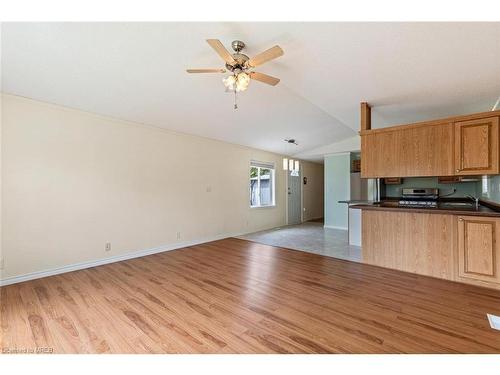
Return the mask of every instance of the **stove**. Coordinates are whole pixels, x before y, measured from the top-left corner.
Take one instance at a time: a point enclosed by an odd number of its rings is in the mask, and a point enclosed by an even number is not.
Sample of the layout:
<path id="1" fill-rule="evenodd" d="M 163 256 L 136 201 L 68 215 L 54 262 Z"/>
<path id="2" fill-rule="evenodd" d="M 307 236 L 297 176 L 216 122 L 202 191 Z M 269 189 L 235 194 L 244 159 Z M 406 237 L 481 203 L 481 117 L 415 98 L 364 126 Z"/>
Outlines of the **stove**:
<path id="1" fill-rule="evenodd" d="M 433 208 L 437 208 L 437 202 L 439 195 L 439 189 L 435 188 L 403 188 L 402 192 L 402 196 L 399 202 L 399 206 L 404 207 L 418 207 Z"/>
<path id="2" fill-rule="evenodd" d="M 429 208 L 437 207 L 437 201 L 427 200 L 406 200 L 403 199 L 399 200 L 399 206 L 406 207 L 431 207 Z"/>

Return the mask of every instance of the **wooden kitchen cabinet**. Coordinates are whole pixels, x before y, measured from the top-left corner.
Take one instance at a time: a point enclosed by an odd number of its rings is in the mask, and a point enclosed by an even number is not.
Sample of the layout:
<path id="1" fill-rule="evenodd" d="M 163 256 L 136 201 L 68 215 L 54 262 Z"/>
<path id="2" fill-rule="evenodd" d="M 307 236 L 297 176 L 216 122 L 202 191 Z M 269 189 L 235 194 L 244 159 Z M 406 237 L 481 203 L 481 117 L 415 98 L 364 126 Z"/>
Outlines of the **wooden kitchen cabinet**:
<path id="1" fill-rule="evenodd" d="M 490 117 L 485 118 L 458 122 L 454 123 L 455 155 L 455 174 L 460 175 L 483 174 L 499 174 L 499 117 Z"/>
<path id="2" fill-rule="evenodd" d="M 453 215 L 439 214 L 415 213 L 395 211 L 362 210 L 362 261 L 369 264 L 425 275 L 451 280 L 455 279 L 455 223 Z"/>
<path id="3" fill-rule="evenodd" d="M 361 177 L 366 178 L 456 176 L 467 176 L 491 174 L 500 174 L 499 129 L 500 110 L 426 122 L 375 129 L 360 130 L 361 140 Z"/>
<path id="4" fill-rule="evenodd" d="M 458 277 L 460 281 L 468 282 L 473 281 L 480 283 L 484 282 L 489 283 L 500 284 L 500 248 L 498 240 L 500 233 L 500 218 L 469 216 L 458 216 Z"/>
<path id="5" fill-rule="evenodd" d="M 402 183 L 402 178 L 396 177 L 392 177 L 388 178 L 384 178 L 384 184 L 387 185 L 401 185 Z"/>
<path id="6" fill-rule="evenodd" d="M 463 182 L 476 182 L 481 181 L 481 177 L 480 175 L 478 176 L 439 176 L 438 179 L 438 183 L 441 184 L 449 184 Z"/>
<path id="7" fill-rule="evenodd" d="M 361 165 L 361 177 L 366 178 L 420 176 L 444 176 L 453 175 L 453 123 L 446 124 L 410 126 L 393 129 L 379 129 L 361 135 L 361 148 L 362 152 Z"/>
<path id="8" fill-rule="evenodd" d="M 492 288 L 500 290 L 500 244 L 498 240 L 500 235 L 500 218 L 483 216 L 465 216 L 449 214 L 414 212 L 392 210 L 362 209 L 362 262 L 383 267 L 455 281 Z"/>

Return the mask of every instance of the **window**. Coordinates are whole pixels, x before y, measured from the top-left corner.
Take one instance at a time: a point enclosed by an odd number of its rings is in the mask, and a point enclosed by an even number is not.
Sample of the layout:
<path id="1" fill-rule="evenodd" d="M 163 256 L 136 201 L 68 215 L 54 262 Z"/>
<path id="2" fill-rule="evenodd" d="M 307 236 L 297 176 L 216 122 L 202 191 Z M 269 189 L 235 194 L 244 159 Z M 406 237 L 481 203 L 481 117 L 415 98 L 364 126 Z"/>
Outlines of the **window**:
<path id="1" fill-rule="evenodd" d="M 250 207 L 266 207 L 275 205 L 275 198 L 274 200 L 275 192 L 275 171 L 274 164 L 258 162 L 252 161 L 250 165 Z"/>

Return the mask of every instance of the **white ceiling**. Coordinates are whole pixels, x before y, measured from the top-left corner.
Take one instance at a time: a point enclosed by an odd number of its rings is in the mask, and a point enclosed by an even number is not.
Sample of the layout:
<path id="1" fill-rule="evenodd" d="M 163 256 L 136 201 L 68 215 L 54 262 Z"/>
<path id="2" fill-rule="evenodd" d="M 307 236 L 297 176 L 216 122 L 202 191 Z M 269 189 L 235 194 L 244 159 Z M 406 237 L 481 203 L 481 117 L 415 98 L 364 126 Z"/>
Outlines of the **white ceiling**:
<path id="1" fill-rule="evenodd" d="M 500 93 L 500 23 L 10 23 L 2 25 L 2 91 L 88 111 L 281 153 L 287 151 L 283 138 L 294 137 L 300 144 L 288 153 L 300 153 L 354 137 L 359 126 L 359 101 L 367 101 L 373 105 L 373 126 L 378 127 L 491 109 Z M 239 110 L 232 110 L 233 96 L 225 92 L 219 74 L 186 74 L 185 68 L 223 67 L 222 61 L 204 40 L 217 37 L 228 47 L 234 38 L 247 42 L 246 54 L 252 56 L 276 44 L 284 49 L 286 55 L 255 69 L 282 79 L 276 88 L 253 81 L 247 91 L 239 95 Z"/>

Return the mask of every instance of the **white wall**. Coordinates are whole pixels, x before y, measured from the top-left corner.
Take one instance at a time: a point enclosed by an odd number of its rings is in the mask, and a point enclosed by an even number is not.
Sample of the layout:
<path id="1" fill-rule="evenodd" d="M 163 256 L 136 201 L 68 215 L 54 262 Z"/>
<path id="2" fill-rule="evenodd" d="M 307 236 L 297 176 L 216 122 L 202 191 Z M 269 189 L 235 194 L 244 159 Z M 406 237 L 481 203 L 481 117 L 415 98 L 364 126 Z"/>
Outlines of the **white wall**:
<path id="1" fill-rule="evenodd" d="M 197 241 L 280 226 L 285 224 L 285 175 L 281 167 L 281 156 L 249 148 L 122 121 L 10 95 L 2 95 L 3 113 L 2 162 L 3 198 L 2 216 L 4 269 L 0 278 L 4 279 L 82 262 L 86 262 L 187 241 Z M 276 163 L 276 208 L 249 209 L 249 164 L 251 159 Z M 112 252 L 104 252 L 105 242 L 112 242 Z"/>
<path id="2" fill-rule="evenodd" d="M 331 154 L 335 154 L 355 151 L 359 151 L 361 148 L 361 140 L 359 134 L 352 137 L 338 142 L 323 146 L 300 153 L 294 155 L 299 158 L 318 159 L 322 159 L 326 156 Z"/>
<path id="3" fill-rule="evenodd" d="M 350 153 L 343 153 L 345 154 L 329 155 L 325 157 L 325 227 L 348 230 L 348 212 L 347 205 L 337 201 L 350 199 Z"/>

